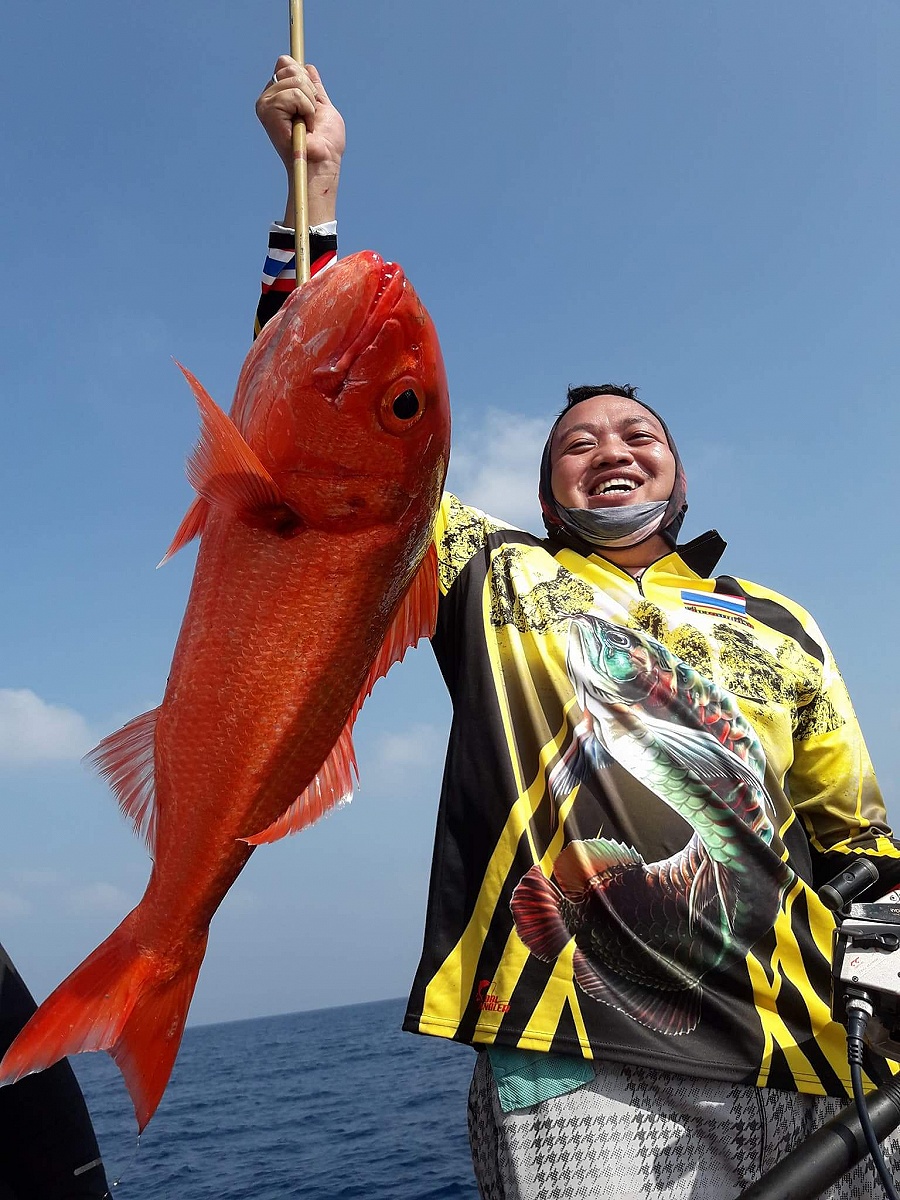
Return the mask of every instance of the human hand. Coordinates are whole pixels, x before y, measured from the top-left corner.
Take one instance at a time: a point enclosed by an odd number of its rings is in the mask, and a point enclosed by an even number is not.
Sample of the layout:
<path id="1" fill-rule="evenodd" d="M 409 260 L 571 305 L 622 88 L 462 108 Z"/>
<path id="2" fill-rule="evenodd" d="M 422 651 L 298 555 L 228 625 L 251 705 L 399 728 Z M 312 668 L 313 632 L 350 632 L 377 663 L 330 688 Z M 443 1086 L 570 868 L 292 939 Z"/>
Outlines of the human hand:
<path id="1" fill-rule="evenodd" d="M 309 64 L 303 66 L 286 54 L 277 59 L 273 78 L 256 101 L 256 113 L 288 173 L 289 193 L 286 223 L 292 223 L 293 176 L 292 127 L 294 119 L 302 119 L 307 126 L 307 173 L 310 209 L 309 214 L 310 225 L 334 219 L 338 178 L 346 141 L 344 121 L 336 107 L 331 102 L 315 67 Z"/>

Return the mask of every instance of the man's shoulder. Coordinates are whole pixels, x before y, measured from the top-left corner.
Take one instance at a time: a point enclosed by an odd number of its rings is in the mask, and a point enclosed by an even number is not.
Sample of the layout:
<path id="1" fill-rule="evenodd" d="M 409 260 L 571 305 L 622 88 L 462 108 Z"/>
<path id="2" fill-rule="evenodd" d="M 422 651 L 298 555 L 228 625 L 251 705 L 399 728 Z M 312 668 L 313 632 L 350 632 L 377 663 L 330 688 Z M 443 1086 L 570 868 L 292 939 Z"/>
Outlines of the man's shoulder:
<path id="1" fill-rule="evenodd" d="M 480 509 L 464 503 L 452 493 L 445 491 L 435 523 L 434 538 L 438 555 L 441 587 L 446 592 L 466 565 L 476 554 L 495 543 L 501 544 L 506 540 L 514 540 L 538 547 L 544 546 L 542 540 L 502 519 L 496 518 Z"/>
<path id="2" fill-rule="evenodd" d="M 817 658 L 822 659 L 826 649 L 825 640 L 815 620 L 806 608 L 791 598 L 767 586 L 739 577 L 722 575 L 715 578 L 716 591 L 742 596 L 746 599 L 747 614 L 791 637 Z"/>
<path id="3" fill-rule="evenodd" d="M 492 516 L 483 510 L 464 502 L 451 492 L 445 491 L 442 497 L 439 516 L 448 524 L 475 525 L 480 525 L 489 533 L 497 532 L 503 530 L 511 530 L 517 532 L 524 532 L 506 520 Z"/>

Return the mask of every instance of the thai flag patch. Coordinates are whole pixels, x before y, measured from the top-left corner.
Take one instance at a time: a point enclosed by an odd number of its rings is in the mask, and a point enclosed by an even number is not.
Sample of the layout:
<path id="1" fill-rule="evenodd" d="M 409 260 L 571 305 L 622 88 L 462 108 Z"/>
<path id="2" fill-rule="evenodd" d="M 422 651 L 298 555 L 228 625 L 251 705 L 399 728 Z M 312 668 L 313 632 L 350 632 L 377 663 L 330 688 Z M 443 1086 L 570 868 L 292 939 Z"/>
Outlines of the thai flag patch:
<path id="1" fill-rule="evenodd" d="M 682 604 L 690 611 L 698 614 L 733 620 L 745 624 L 751 624 L 746 614 L 746 597 L 719 593 L 700 592 L 683 589 L 681 593 Z"/>

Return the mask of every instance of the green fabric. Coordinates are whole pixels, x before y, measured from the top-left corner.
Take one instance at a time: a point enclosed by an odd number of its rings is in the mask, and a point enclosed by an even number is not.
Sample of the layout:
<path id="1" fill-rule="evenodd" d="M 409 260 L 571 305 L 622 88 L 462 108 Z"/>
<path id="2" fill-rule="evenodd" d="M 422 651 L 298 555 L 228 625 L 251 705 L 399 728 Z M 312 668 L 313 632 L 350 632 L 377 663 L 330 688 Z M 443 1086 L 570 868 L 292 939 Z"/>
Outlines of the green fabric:
<path id="1" fill-rule="evenodd" d="M 489 1046 L 487 1051 L 497 1087 L 501 1106 L 504 1112 L 514 1111 L 572 1091 L 595 1078 L 593 1066 L 589 1060 L 539 1051 L 523 1050 L 500 1046 Z"/>

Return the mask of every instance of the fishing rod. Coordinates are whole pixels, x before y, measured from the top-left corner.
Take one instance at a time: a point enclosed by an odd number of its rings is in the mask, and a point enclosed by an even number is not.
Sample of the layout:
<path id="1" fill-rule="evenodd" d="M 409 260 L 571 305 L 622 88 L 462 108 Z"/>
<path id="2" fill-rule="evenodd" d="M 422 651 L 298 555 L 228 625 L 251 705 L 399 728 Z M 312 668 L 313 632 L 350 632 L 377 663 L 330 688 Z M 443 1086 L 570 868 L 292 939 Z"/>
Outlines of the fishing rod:
<path id="1" fill-rule="evenodd" d="M 841 922 L 835 931 L 832 977 L 832 1016 L 848 1027 L 848 1056 L 854 1101 L 814 1133 L 741 1195 L 736 1200 L 812 1200 L 837 1182 L 850 1169 L 870 1154 L 888 1200 L 897 1200 L 898 1193 L 878 1143 L 900 1127 L 900 1075 L 865 1097 L 862 1081 L 863 1038 L 878 1053 L 897 1059 L 900 1047 L 900 904 L 889 899 L 865 903 L 850 903 L 881 893 L 898 882 L 895 863 L 881 874 L 871 861 L 861 858 L 819 890 L 819 897 Z"/>
<path id="2" fill-rule="evenodd" d="M 310 279 L 310 262 L 308 216 L 307 151 L 307 130 L 303 119 L 294 119 L 292 127 L 292 174 L 294 206 L 295 252 L 295 286 L 299 286 Z M 305 64 L 303 9 L 303 0 L 289 0 L 290 38 L 290 56 L 300 64 Z"/>

